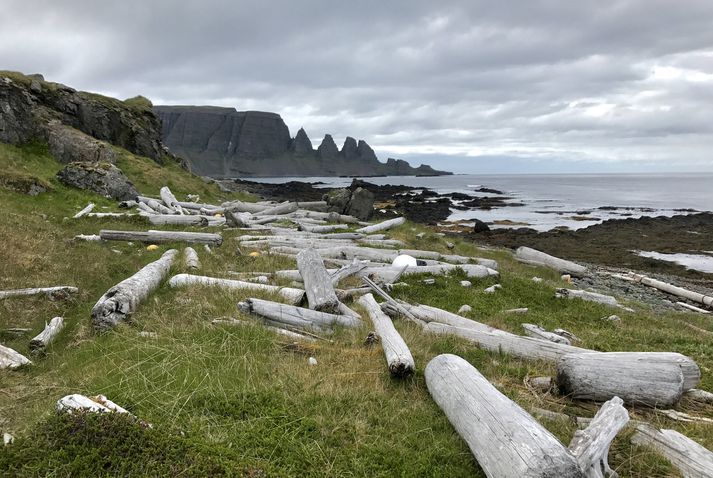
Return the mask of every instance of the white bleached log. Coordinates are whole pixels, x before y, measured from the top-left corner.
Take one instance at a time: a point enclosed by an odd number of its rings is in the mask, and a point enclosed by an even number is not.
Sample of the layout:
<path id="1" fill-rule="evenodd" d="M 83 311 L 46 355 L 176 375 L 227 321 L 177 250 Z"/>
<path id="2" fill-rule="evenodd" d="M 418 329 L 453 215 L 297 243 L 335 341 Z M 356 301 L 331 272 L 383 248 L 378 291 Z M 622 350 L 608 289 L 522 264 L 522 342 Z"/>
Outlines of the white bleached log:
<path id="1" fill-rule="evenodd" d="M 380 231 L 388 230 L 401 225 L 406 221 L 404 217 L 399 217 L 372 225 L 366 226 L 356 230 L 358 232 L 368 234 Z"/>
<path id="2" fill-rule="evenodd" d="M 463 270 L 469 278 L 483 278 L 493 276 L 497 276 L 498 272 L 483 266 L 467 264 L 467 265 L 412 266 L 404 271 L 402 267 L 395 267 L 391 266 L 383 267 L 375 267 L 369 266 L 356 273 L 356 277 L 370 277 L 377 282 L 386 283 L 393 283 L 395 278 L 401 275 L 422 274 L 443 275 L 455 270 Z M 275 272 L 276 277 L 300 281 L 301 277 L 298 270 L 282 270 Z M 327 269 L 330 274 L 334 273 L 338 269 Z"/>
<path id="3" fill-rule="evenodd" d="M 52 300 L 65 299 L 71 294 L 75 294 L 78 292 L 78 288 L 71 286 L 53 286 L 55 287 L 33 288 L 17 289 L 0 291 L 0 299 L 4 299 L 12 297 L 29 296 L 45 294 Z"/>
<path id="4" fill-rule="evenodd" d="M 177 274 L 169 280 L 169 287 L 182 287 L 191 285 L 210 286 L 229 289 L 261 291 L 268 293 L 276 293 L 286 300 L 293 304 L 298 304 L 302 302 L 305 292 L 304 290 L 243 281 L 185 274 Z"/>
<path id="5" fill-rule="evenodd" d="M 317 339 L 291 330 L 268 325 L 261 324 L 261 326 L 273 332 L 290 338 L 307 342 L 316 342 Z M 213 319 L 211 324 L 218 325 L 245 326 L 250 326 L 254 323 L 232 318 L 229 319 Z"/>
<path id="6" fill-rule="evenodd" d="M 298 210 L 296 216 L 317 219 L 325 220 L 329 222 L 337 222 L 349 224 L 361 224 L 358 218 L 348 215 L 342 215 L 338 213 L 334 212 L 320 212 L 304 210 Z"/>
<path id="7" fill-rule="evenodd" d="M 168 273 L 179 251 L 172 249 L 165 252 L 160 259 L 150 263 L 131 276 L 112 287 L 96 302 L 91 313 L 93 327 L 100 331 L 107 331 L 123 321 L 127 320 L 138 307 L 153 291 L 157 289 Z"/>
<path id="8" fill-rule="evenodd" d="M 708 310 L 707 310 L 682 302 L 676 302 L 676 304 L 691 311 L 692 311 L 703 314 L 709 314 L 712 312 Z"/>
<path id="9" fill-rule="evenodd" d="M 275 206 L 271 208 L 266 209 L 255 214 L 257 216 L 278 216 L 288 214 L 295 212 L 298 208 L 297 203 L 293 202 L 285 202 Z"/>
<path id="10" fill-rule="evenodd" d="M 526 314 L 530 311 L 529 310 L 528 308 L 516 308 L 514 309 L 509 309 L 504 311 L 505 313 L 520 314 Z"/>
<path id="11" fill-rule="evenodd" d="M 657 410 L 657 412 L 673 420 L 678 421 L 692 423 L 704 423 L 713 424 L 713 419 L 698 416 L 694 416 L 686 413 L 671 409 L 666 410 Z"/>
<path id="12" fill-rule="evenodd" d="M 677 353 L 647 352 L 571 353 L 560 358 L 557 365 L 557 385 L 561 393 L 577 400 L 605 401 L 615 396 L 622 398 L 626 403 L 656 407 L 671 406 L 679 401 L 684 391 L 693 387 L 700 378 L 700 371 L 695 363 L 689 358 Z"/>
<path id="13" fill-rule="evenodd" d="M 670 294 L 700 303 L 707 306 L 713 306 L 713 297 L 707 295 L 692 291 L 642 275 L 631 273 L 629 275 L 634 281 L 657 289 Z"/>
<path id="14" fill-rule="evenodd" d="M 681 473 L 684 478 L 713 478 L 713 453 L 696 442 L 676 431 L 667 429 L 658 430 L 646 424 L 641 424 L 636 427 L 636 432 L 632 438 L 632 443 L 641 446 L 647 446 L 656 450 L 676 467 Z"/>
<path id="15" fill-rule="evenodd" d="M 617 434 L 629 422 L 629 414 L 623 406 L 623 400 L 618 397 L 615 397 L 603 404 L 589 424 L 584 430 L 576 430 L 568 448 L 576 458 L 586 478 L 601 478 L 617 476 L 608 463 L 608 454 L 611 443 Z"/>
<path id="16" fill-rule="evenodd" d="M 173 214 L 174 211 L 155 199 L 142 196 L 138 196 L 136 200 L 140 203 L 144 203 L 151 209 L 158 213 L 165 214 Z"/>
<path id="17" fill-rule="evenodd" d="M 160 191 L 159 193 L 162 200 L 166 206 L 174 211 L 179 215 L 183 215 L 183 211 L 176 198 L 168 186 L 160 187 Z"/>
<path id="18" fill-rule="evenodd" d="M 245 313 L 253 313 L 271 321 L 290 325 L 297 328 L 308 329 L 314 328 L 328 330 L 336 326 L 341 326 L 353 328 L 358 327 L 362 324 L 361 320 L 353 317 L 331 314 L 280 303 L 253 298 L 251 298 L 238 304 L 238 308 Z"/>
<path id="19" fill-rule="evenodd" d="M 182 201 L 175 201 L 182 209 L 186 210 L 198 211 L 202 209 L 220 209 L 220 207 L 215 205 L 209 204 L 192 202 Z"/>
<path id="20" fill-rule="evenodd" d="M 388 368 L 391 375 L 398 377 L 404 377 L 412 375 L 415 369 L 415 364 L 411 352 L 403 339 L 395 328 L 390 318 L 382 312 L 378 304 L 375 300 L 372 294 L 366 294 L 359 299 L 358 303 L 362 305 L 366 310 L 372 322 L 375 331 L 379 338 L 386 358 Z"/>
<path id="21" fill-rule="evenodd" d="M 246 212 L 253 214 L 259 213 L 268 209 L 272 207 L 271 205 L 252 203 L 245 202 L 237 200 L 222 203 L 221 206 L 225 211 Z"/>
<path id="22" fill-rule="evenodd" d="M 552 342 L 564 344 L 569 345 L 571 344 L 570 340 L 560 335 L 547 331 L 541 327 L 533 324 L 522 323 L 521 325 L 525 331 L 526 335 L 539 339 L 548 340 Z"/>
<path id="23" fill-rule="evenodd" d="M 159 212 L 150 207 L 147 203 L 143 202 L 138 202 L 137 204 L 137 208 L 142 212 L 151 215 L 159 214 Z"/>
<path id="24" fill-rule="evenodd" d="M 80 218 L 86 214 L 91 212 L 94 209 L 95 205 L 94 203 L 89 203 L 88 205 L 73 216 L 74 220 Z"/>
<path id="25" fill-rule="evenodd" d="M 14 369 L 20 367 L 24 365 L 32 364 L 32 362 L 26 357 L 11 348 L 0 345 L 0 370 L 5 368 Z"/>
<path id="26" fill-rule="evenodd" d="M 80 234 L 74 236 L 74 240 L 78 240 L 92 242 L 97 242 L 101 241 L 101 237 L 98 235 L 88 235 Z"/>
<path id="27" fill-rule="evenodd" d="M 201 264 L 199 258 L 196 251 L 191 247 L 186 247 L 184 250 L 184 262 L 186 267 L 190 269 L 201 269 Z"/>
<path id="28" fill-rule="evenodd" d="M 545 266 L 558 271 L 576 276 L 582 276 L 586 275 L 587 271 L 586 267 L 580 265 L 573 262 L 561 259 L 525 246 L 520 246 L 515 253 L 515 258 L 521 262 L 533 265 Z"/>
<path id="29" fill-rule="evenodd" d="M 298 269 L 303 281 L 310 309 L 331 313 L 338 312 L 339 301 L 334 290 L 330 276 L 324 266 L 323 260 L 314 249 L 310 248 L 302 251 L 296 257 Z"/>
<path id="30" fill-rule="evenodd" d="M 111 412 L 128 414 L 132 416 L 127 410 L 113 402 L 103 395 L 99 395 L 91 398 L 80 394 L 72 394 L 63 397 L 57 401 L 56 407 L 58 411 L 64 411 L 71 413 L 74 411 L 79 411 L 97 413 L 106 413 Z"/>
<path id="31" fill-rule="evenodd" d="M 297 204 L 299 209 L 313 211 L 322 212 L 326 212 L 328 209 L 328 205 L 326 201 L 304 201 L 306 202 L 299 201 Z"/>
<path id="32" fill-rule="evenodd" d="M 342 267 L 330 275 L 331 284 L 336 287 L 339 282 L 344 279 L 351 276 L 356 274 L 362 270 L 367 267 L 367 263 L 362 262 L 355 259 L 348 264 Z"/>
<path id="33" fill-rule="evenodd" d="M 561 288 L 557 289 L 556 296 L 559 297 L 566 297 L 571 299 L 575 298 L 579 298 L 586 301 L 594 302 L 613 307 L 622 308 L 615 297 L 611 296 L 583 290 L 567 289 Z"/>
<path id="34" fill-rule="evenodd" d="M 313 233 L 328 233 L 333 232 L 339 230 L 344 230 L 349 228 L 346 224 L 326 225 L 314 225 L 300 224 L 297 228 L 301 231 L 305 231 Z"/>
<path id="35" fill-rule="evenodd" d="M 107 218 L 128 217 L 133 217 L 138 215 L 134 213 L 106 212 L 104 213 L 88 213 L 84 215 L 84 217 L 97 218 Z"/>
<path id="36" fill-rule="evenodd" d="M 233 227 L 240 227 L 238 228 L 250 227 L 250 223 L 252 216 L 250 213 L 227 211 L 225 213 L 225 220 L 228 226 Z"/>
<path id="37" fill-rule="evenodd" d="M 560 441 L 518 405 L 500 392 L 473 366 L 458 356 L 443 353 L 429 362 L 425 370 L 425 379 L 429 392 L 457 432 L 469 447 L 486 476 L 493 478 L 532 478 L 555 477 L 584 478 L 583 474 L 575 458 Z"/>
<path id="38" fill-rule="evenodd" d="M 171 231 L 127 231 L 101 230 L 99 234 L 102 240 L 127 241 L 135 241 L 154 244 L 176 242 L 200 243 L 220 246 L 222 242 L 221 234 Z"/>
<path id="39" fill-rule="evenodd" d="M 209 225 L 208 218 L 204 216 L 192 215 L 161 214 L 160 214 L 146 214 L 145 216 L 152 225 L 175 225 L 198 226 L 205 227 Z"/>
<path id="40" fill-rule="evenodd" d="M 29 347 L 34 352 L 43 352 L 49 344 L 54 340 L 64 327 L 64 321 L 63 317 L 54 317 L 47 325 L 46 323 L 44 330 L 30 341 Z"/>
<path id="41" fill-rule="evenodd" d="M 691 389 L 684 392 L 684 397 L 689 399 L 703 403 L 709 404 L 713 404 L 713 393 L 706 391 L 698 389 Z"/>

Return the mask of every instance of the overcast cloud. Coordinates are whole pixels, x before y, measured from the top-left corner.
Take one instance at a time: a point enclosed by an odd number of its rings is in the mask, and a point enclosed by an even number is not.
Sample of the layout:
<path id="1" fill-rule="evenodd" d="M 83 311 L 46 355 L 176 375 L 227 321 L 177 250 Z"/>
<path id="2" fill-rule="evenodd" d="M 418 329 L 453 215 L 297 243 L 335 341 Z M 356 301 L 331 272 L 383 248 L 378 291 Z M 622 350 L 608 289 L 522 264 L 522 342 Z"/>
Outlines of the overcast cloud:
<path id="1" fill-rule="evenodd" d="M 210 104 L 279 112 L 294 133 L 303 125 L 316 147 L 324 133 L 331 133 L 339 143 L 347 135 L 366 139 L 382 158 L 395 156 L 463 172 L 713 170 L 713 0 L 535 1 L 341 1 L 289 0 L 252 2 L 211 0 L 191 1 L 3 0 L 0 21 L 0 68 L 43 73 L 46 79 L 123 98 L 143 94 L 157 104 Z"/>

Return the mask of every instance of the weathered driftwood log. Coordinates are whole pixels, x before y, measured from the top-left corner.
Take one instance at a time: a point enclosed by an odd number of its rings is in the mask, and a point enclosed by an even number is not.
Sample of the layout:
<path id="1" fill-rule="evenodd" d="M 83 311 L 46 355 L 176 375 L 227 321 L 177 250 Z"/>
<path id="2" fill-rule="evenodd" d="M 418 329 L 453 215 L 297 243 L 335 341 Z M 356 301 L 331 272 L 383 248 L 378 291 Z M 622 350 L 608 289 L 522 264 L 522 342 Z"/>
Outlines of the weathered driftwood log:
<path id="1" fill-rule="evenodd" d="M 0 345 L 0 370 L 5 368 L 14 369 L 20 367 L 24 365 L 32 364 L 32 362 L 26 357 L 12 349 L 11 348 Z"/>
<path id="2" fill-rule="evenodd" d="M 218 246 L 222 245 L 222 238 L 220 234 L 187 232 L 169 231 L 127 231 L 101 230 L 99 234 L 103 240 L 126 241 L 135 241 L 147 243 L 162 243 L 177 242 L 200 243 Z"/>
<path id="3" fill-rule="evenodd" d="M 713 478 L 713 453 L 696 442 L 674 430 L 663 429 L 657 430 L 646 424 L 642 424 L 636 427 L 636 432 L 631 441 L 637 445 L 648 446 L 658 451 L 678 469 L 685 478 Z"/>
<path id="4" fill-rule="evenodd" d="M 94 209 L 95 205 L 94 203 L 89 203 L 88 205 L 73 216 L 74 219 L 80 218 L 86 214 L 91 212 Z"/>
<path id="5" fill-rule="evenodd" d="M 399 217 L 372 225 L 366 226 L 356 230 L 358 232 L 368 234 L 376 232 L 390 229 L 402 225 L 406 221 L 404 217 Z"/>
<path id="6" fill-rule="evenodd" d="M 263 324 L 261 326 L 275 333 L 295 339 L 308 342 L 317 342 L 316 338 L 286 329 Z M 233 318 L 228 319 L 216 319 L 212 320 L 212 324 L 217 325 L 244 326 L 250 326 L 254 324 L 254 322 L 248 322 Z"/>
<path id="7" fill-rule="evenodd" d="M 497 271 L 478 265 L 441 265 L 439 266 L 417 266 L 409 267 L 404 271 L 402 267 L 367 267 L 356 273 L 356 277 L 370 277 L 377 282 L 388 283 L 393 283 L 395 278 L 401 275 L 422 274 L 444 275 L 452 271 L 460 269 L 464 271 L 468 277 L 477 278 L 482 278 L 499 275 Z M 298 270 L 282 270 L 275 272 L 276 277 L 300 281 L 301 277 Z M 328 269 L 328 273 L 333 274 L 338 269 Z"/>
<path id="8" fill-rule="evenodd" d="M 387 301 L 382 307 L 389 306 L 396 311 L 398 315 L 400 315 L 422 327 L 426 324 L 416 317 L 403 307 L 402 307 L 400 303 L 393 298 L 377 284 L 365 276 L 362 281 L 368 285 L 371 289 Z"/>
<path id="9" fill-rule="evenodd" d="M 218 206 L 210 204 L 202 203 L 191 202 L 181 201 L 176 201 L 176 203 L 183 208 L 185 213 L 185 210 L 199 211 L 201 209 L 220 209 Z"/>
<path id="10" fill-rule="evenodd" d="M 168 186 L 161 187 L 159 193 L 161 198 L 166 206 L 176 212 L 177 214 L 182 215 L 183 211 L 176 198 Z"/>
<path id="11" fill-rule="evenodd" d="M 338 222 L 350 224 L 360 224 L 359 219 L 355 217 L 347 215 L 342 215 L 335 212 L 321 212 L 302 210 L 304 211 L 299 211 L 299 216 L 304 217 L 325 220 L 331 222 Z"/>
<path id="12" fill-rule="evenodd" d="M 246 212 L 253 214 L 261 212 L 273 207 L 270 205 L 253 203 L 249 203 L 237 200 L 233 201 L 221 203 L 221 206 L 225 211 Z"/>
<path id="13" fill-rule="evenodd" d="M 150 207 L 153 210 L 159 213 L 166 214 L 172 214 L 175 212 L 166 206 L 155 199 L 141 196 L 137 196 L 137 200 L 140 203 L 144 203 Z"/>
<path id="14" fill-rule="evenodd" d="M 623 407 L 623 400 L 618 397 L 614 397 L 602 405 L 586 429 L 576 431 L 568 448 L 576 458 L 586 478 L 603 478 L 617 475 L 610 467 L 608 463 L 608 454 L 611 443 L 617 434 L 629 421 L 628 411 Z"/>
<path id="15" fill-rule="evenodd" d="M 361 320 L 351 317 L 326 313 L 270 301 L 252 298 L 238 304 L 238 308 L 245 313 L 252 313 L 260 316 L 272 321 L 290 325 L 295 327 L 308 329 L 313 328 L 328 330 L 335 326 L 342 326 L 354 328 L 361 325 Z"/>
<path id="16" fill-rule="evenodd" d="M 350 263 L 342 267 L 335 272 L 330 275 L 330 280 L 332 285 L 336 287 L 339 282 L 344 279 L 351 276 L 356 274 L 366 267 L 368 267 L 366 263 L 356 260 L 352 260 Z"/>
<path id="17" fill-rule="evenodd" d="M 298 208 L 297 203 L 293 202 L 285 202 L 270 208 L 266 209 L 257 213 L 256 212 L 256 216 L 276 216 L 283 215 L 295 212 Z"/>
<path id="18" fill-rule="evenodd" d="M 165 252 L 160 259 L 150 263 L 133 275 L 112 287 L 97 301 L 92 310 L 92 324 L 97 331 L 107 331 L 128 318 L 135 312 L 141 302 L 145 300 L 153 291 L 157 289 L 168 273 L 173 262 L 178 253 L 174 248 Z"/>
<path id="19" fill-rule="evenodd" d="M 457 432 L 467 444 L 486 475 L 495 478 L 532 478 L 557 477 L 584 478 L 583 474 L 575 458 L 560 441 L 523 409 L 500 392 L 468 362 L 455 355 L 443 354 L 431 360 L 425 370 L 425 379 L 429 392 Z"/>
<path id="20" fill-rule="evenodd" d="M 580 265 L 573 262 L 561 259 L 536 250 L 528 247 L 522 246 L 517 249 L 515 253 L 515 258 L 520 262 L 548 267 L 558 271 L 576 276 L 581 276 L 586 275 L 587 271 L 586 267 Z"/>
<path id="21" fill-rule="evenodd" d="M 314 211 L 323 212 L 327 212 L 328 208 L 326 201 L 304 201 L 306 202 L 298 201 L 297 204 L 299 209 Z"/>
<path id="22" fill-rule="evenodd" d="M 684 388 L 684 374 L 688 379 L 688 385 L 700 378 L 700 371 L 694 362 L 681 354 L 652 352 L 616 352 L 602 353 L 589 353 L 569 354 L 560 358 L 557 365 L 557 384 L 561 393 L 577 400 L 606 401 L 617 395 L 627 403 L 655 407 L 666 407 L 677 403 L 685 390 L 693 387 Z"/>
<path id="23" fill-rule="evenodd" d="M 583 300 L 603 304 L 612 307 L 622 308 L 622 305 L 618 303 L 615 297 L 611 296 L 588 291 L 561 288 L 557 289 L 556 296 L 570 298 L 570 299 L 579 298 Z"/>
<path id="24" fill-rule="evenodd" d="M 711 311 L 707 310 L 688 304 L 684 302 L 676 302 L 676 304 L 688 310 L 703 314 L 711 314 Z"/>
<path id="25" fill-rule="evenodd" d="M 282 287 L 251 282 L 242 281 L 185 274 L 177 274 L 169 280 L 169 287 L 179 287 L 191 285 L 211 286 L 229 289 L 245 290 L 262 291 L 268 293 L 276 293 L 293 304 L 298 304 L 302 302 L 305 292 L 304 290 L 286 287 Z"/>
<path id="26" fill-rule="evenodd" d="M 569 345 L 571 344 L 570 340 L 560 335 L 547 331 L 541 327 L 533 324 L 522 323 L 521 325 L 525 331 L 526 335 L 539 339 L 548 340 L 553 342 L 558 343 Z"/>
<path id="27" fill-rule="evenodd" d="M 80 235 L 75 235 L 73 239 L 76 241 L 80 241 L 97 242 L 101 241 L 101 239 L 99 235 L 90 235 L 78 234 Z"/>
<path id="28" fill-rule="evenodd" d="M 325 225 L 311 225 L 301 224 L 297 227 L 301 231 L 305 231 L 315 233 L 328 233 L 333 232 L 339 230 L 344 230 L 348 228 L 347 224 Z"/>
<path id="29" fill-rule="evenodd" d="M 657 289 L 667 293 L 709 306 L 713 306 L 713 297 L 703 294 L 695 292 L 654 279 L 642 275 L 630 273 L 629 275 L 634 281 Z"/>
<path id="30" fill-rule="evenodd" d="M 134 213 L 106 212 L 104 213 L 88 213 L 83 217 L 98 218 L 107 218 L 128 217 L 133 217 L 138 215 Z"/>
<path id="31" fill-rule="evenodd" d="M 358 303 L 362 305 L 367 311 L 370 317 L 377 335 L 378 335 L 386 358 L 388 368 L 391 375 L 398 377 L 405 377 L 413 374 L 415 367 L 414 360 L 408 347 L 403 339 L 393 325 L 390 318 L 383 313 L 371 294 L 366 294 L 359 299 Z"/>
<path id="32" fill-rule="evenodd" d="M 140 211 L 141 212 L 145 213 L 150 215 L 159 214 L 159 212 L 150 207 L 147 203 L 143 202 L 138 202 L 137 207 Z"/>
<path id="33" fill-rule="evenodd" d="M 684 392 L 684 397 L 698 402 L 709 404 L 713 404 L 713 393 L 698 389 L 691 389 Z"/>
<path id="34" fill-rule="evenodd" d="M 49 344 L 54 340 L 64 327 L 64 321 L 63 317 L 54 317 L 47 325 L 46 323 L 44 330 L 30 341 L 29 347 L 34 352 L 43 352 Z"/>
<path id="35" fill-rule="evenodd" d="M 179 225 L 198 226 L 205 227 L 209 225 L 209 221 L 207 217 L 203 216 L 193 215 L 160 214 L 159 214 L 146 214 L 145 216 L 152 225 Z"/>
<path id="36" fill-rule="evenodd" d="M 250 223 L 252 216 L 250 213 L 237 212 L 229 211 L 225 211 L 225 219 L 228 226 L 233 227 L 237 227 L 241 228 L 250 227 Z"/>
<path id="37" fill-rule="evenodd" d="M 78 292 L 78 288 L 71 286 L 53 286 L 55 287 L 33 288 L 17 289 L 0 291 L 0 299 L 3 299 L 13 297 L 28 296 L 45 294 L 52 300 L 66 299 L 70 294 L 74 294 Z"/>
<path id="38" fill-rule="evenodd" d="M 191 247 L 186 247 L 184 250 L 184 262 L 186 267 L 190 269 L 201 269 L 201 264 L 199 258 L 195 250 Z"/>
<path id="39" fill-rule="evenodd" d="M 337 313 L 339 308 L 339 301 L 334 290 L 330 276 L 324 266 L 323 260 L 314 249 L 310 248 L 302 251 L 296 257 L 298 269 L 303 281 L 310 309 L 331 313 Z"/>

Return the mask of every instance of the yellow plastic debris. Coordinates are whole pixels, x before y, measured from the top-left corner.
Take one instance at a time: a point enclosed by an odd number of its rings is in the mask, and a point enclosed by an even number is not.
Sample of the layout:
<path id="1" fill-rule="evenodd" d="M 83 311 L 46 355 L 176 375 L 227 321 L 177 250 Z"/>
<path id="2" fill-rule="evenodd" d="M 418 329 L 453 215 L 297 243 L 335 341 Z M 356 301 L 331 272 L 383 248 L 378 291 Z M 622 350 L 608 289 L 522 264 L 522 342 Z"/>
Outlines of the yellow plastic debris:
<path id="1" fill-rule="evenodd" d="M 148 251 L 154 251 L 159 249 L 159 246 L 154 244 L 147 246 L 146 249 Z"/>
<path id="2" fill-rule="evenodd" d="M 249 255 L 251 257 L 258 257 L 262 254 L 261 253 L 257 251 L 252 251 L 254 252 L 250 252 Z"/>
<path id="3" fill-rule="evenodd" d="M 223 217 L 223 214 L 219 213 L 216 213 L 215 212 L 214 217 L 218 218 Z"/>

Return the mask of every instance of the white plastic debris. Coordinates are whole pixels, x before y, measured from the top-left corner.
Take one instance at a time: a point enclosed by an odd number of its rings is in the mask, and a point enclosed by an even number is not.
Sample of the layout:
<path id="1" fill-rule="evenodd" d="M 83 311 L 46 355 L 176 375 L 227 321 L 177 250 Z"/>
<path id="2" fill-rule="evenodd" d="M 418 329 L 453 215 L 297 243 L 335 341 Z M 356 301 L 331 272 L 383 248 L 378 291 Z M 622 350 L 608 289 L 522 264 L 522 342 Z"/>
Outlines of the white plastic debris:
<path id="1" fill-rule="evenodd" d="M 309 357 L 308 360 L 308 364 L 311 366 L 316 366 L 318 362 L 317 362 L 316 358 L 312 357 Z"/>
<path id="2" fill-rule="evenodd" d="M 403 254 L 398 256 L 393 260 L 392 265 L 395 267 L 406 267 L 404 266 L 414 267 L 418 265 L 416 258 L 405 254 Z"/>
<path id="3" fill-rule="evenodd" d="M 424 279 L 422 282 L 427 285 L 431 285 L 435 284 L 435 279 L 429 278 L 431 279 Z"/>
<path id="4" fill-rule="evenodd" d="M 72 394 L 61 398 L 57 403 L 57 410 L 72 413 L 72 411 L 78 410 L 101 413 L 106 412 L 126 413 L 131 415 L 127 410 L 101 395 L 92 398 L 79 394 Z"/>
<path id="5" fill-rule="evenodd" d="M 460 315 L 466 314 L 471 312 L 472 311 L 472 307 L 466 304 L 464 304 L 459 308 L 457 313 Z"/>

